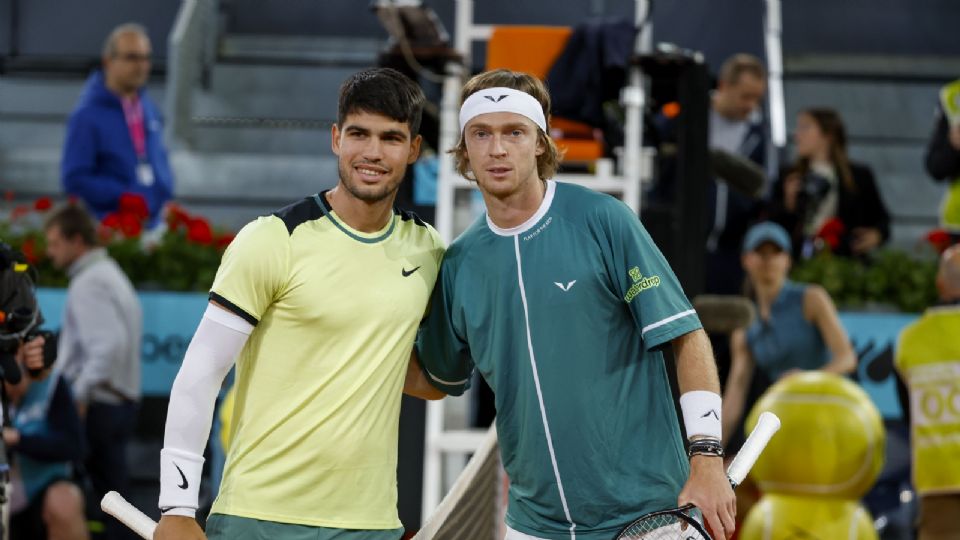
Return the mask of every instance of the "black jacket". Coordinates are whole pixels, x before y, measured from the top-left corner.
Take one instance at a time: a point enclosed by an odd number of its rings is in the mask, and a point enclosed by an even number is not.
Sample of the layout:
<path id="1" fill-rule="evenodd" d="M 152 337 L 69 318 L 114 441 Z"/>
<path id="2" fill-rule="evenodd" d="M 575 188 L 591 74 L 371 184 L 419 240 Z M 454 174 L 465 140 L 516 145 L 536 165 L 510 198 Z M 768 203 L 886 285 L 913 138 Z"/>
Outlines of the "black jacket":
<path id="1" fill-rule="evenodd" d="M 950 180 L 960 177 L 960 152 L 950 144 L 948 133 L 948 123 L 942 108 L 938 107 L 936 125 L 928 143 L 925 159 L 926 169 L 930 176 L 939 181 Z"/>
<path id="2" fill-rule="evenodd" d="M 890 216 L 880 194 L 871 169 L 865 165 L 851 162 L 850 167 L 856 191 L 850 191 L 845 185 L 842 179 L 838 179 L 838 195 L 837 218 L 844 224 L 846 232 L 837 251 L 838 254 L 850 255 L 851 230 L 862 227 L 876 228 L 880 231 L 884 242 L 890 237 Z M 773 187 L 767 218 L 783 226 L 791 234 L 795 258 L 799 253 L 805 238 L 804 231 L 805 197 L 799 196 L 795 211 L 791 212 L 787 210 L 784 204 L 783 182 L 789 170 L 784 170 Z"/>
<path id="3" fill-rule="evenodd" d="M 602 128 L 606 124 L 603 103 L 617 98 L 627 79 L 627 72 L 632 54 L 636 29 L 629 20 L 615 19 L 595 19 L 576 25 L 564 49 L 551 68 L 546 81 L 552 98 L 552 114 Z"/>

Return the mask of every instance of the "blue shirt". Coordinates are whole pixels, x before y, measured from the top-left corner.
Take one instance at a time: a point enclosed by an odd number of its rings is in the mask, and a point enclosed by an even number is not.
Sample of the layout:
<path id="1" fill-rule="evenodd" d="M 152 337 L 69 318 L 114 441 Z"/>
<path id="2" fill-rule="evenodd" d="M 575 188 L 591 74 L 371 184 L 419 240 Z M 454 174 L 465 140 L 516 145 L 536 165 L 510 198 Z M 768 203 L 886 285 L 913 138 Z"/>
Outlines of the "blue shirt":
<path id="1" fill-rule="evenodd" d="M 804 317 L 803 300 L 807 285 L 786 281 L 770 309 L 770 315 L 768 320 L 757 317 L 747 331 L 747 344 L 757 367 L 765 373 L 771 381 L 776 381 L 786 372 L 792 369 L 812 370 L 821 368 L 830 361 L 830 353 L 818 328 Z"/>
<path id="2" fill-rule="evenodd" d="M 58 480 L 72 478 L 72 462 L 82 457 L 82 436 L 80 420 L 68 385 L 62 377 L 51 375 L 41 381 L 32 381 L 24 396 L 14 410 L 11 423 L 20 433 L 20 440 L 14 450 L 27 499 L 31 501 L 49 485 Z"/>
<path id="3" fill-rule="evenodd" d="M 153 181 L 149 186 L 143 183 L 137 172 L 140 162 L 133 144 L 120 99 L 105 86 L 103 72 L 95 71 L 87 80 L 76 107 L 69 118 L 61 163 L 61 181 L 65 191 L 82 199 L 99 219 L 117 210 L 120 195 L 127 192 L 142 195 L 147 202 L 150 215 L 149 227 L 157 224 L 163 205 L 173 197 L 173 178 L 162 139 L 162 124 L 160 111 L 142 88 L 138 95 L 143 108 L 146 150 L 145 161 L 152 171 Z"/>

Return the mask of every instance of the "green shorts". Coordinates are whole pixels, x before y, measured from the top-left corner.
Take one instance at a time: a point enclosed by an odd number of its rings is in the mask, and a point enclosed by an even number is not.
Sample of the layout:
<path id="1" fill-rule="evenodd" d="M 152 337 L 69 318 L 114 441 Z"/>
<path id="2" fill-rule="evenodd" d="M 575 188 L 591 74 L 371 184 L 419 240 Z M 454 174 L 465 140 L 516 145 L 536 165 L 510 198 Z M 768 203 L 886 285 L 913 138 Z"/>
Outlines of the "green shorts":
<path id="1" fill-rule="evenodd" d="M 288 524 L 222 514 L 211 514 L 207 521 L 205 534 L 209 540 L 384 540 L 400 540 L 405 529 L 377 530 L 357 530 L 328 528 L 294 524 Z"/>

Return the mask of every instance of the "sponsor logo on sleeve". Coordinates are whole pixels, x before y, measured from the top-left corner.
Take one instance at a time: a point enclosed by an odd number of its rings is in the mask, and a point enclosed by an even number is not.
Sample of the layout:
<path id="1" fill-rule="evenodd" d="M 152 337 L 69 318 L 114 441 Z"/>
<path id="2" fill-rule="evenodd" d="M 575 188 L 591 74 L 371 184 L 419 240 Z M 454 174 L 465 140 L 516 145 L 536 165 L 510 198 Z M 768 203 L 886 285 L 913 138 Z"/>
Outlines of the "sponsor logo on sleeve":
<path id="1" fill-rule="evenodd" d="M 624 300 L 629 303 L 642 292 L 659 286 L 661 281 L 660 276 L 643 276 L 638 267 L 632 267 L 628 273 L 633 283 L 625 295 Z"/>

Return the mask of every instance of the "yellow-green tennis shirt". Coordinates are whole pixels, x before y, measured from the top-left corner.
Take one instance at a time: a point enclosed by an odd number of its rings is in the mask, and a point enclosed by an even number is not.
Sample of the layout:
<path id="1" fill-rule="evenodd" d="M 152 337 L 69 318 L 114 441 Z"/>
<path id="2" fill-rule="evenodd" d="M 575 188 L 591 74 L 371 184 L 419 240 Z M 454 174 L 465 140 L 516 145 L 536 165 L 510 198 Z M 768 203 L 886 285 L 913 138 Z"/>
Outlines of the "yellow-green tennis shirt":
<path id="1" fill-rule="evenodd" d="M 209 297 L 256 326 L 237 360 L 236 397 L 229 450 L 220 491 L 211 512 L 278 522 L 347 529 L 392 529 L 398 527 L 396 474 L 399 414 L 403 382 L 414 339 L 434 285 L 443 248 L 437 232 L 410 213 L 396 211 L 384 229 L 370 235 L 351 229 L 335 215 L 322 192 L 246 225 L 226 250 Z"/>
<path id="2" fill-rule="evenodd" d="M 930 308 L 920 319 L 909 326 L 901 333 L 895 357 L 896 367 L 907 383 L 910 394 L 914 484 L 918 494 L 927 495 L 960 492 L 960 468 L 951 465 L 960 454 L 960 343 L 957 339 L 960 334 L 960 305 Z"/>

